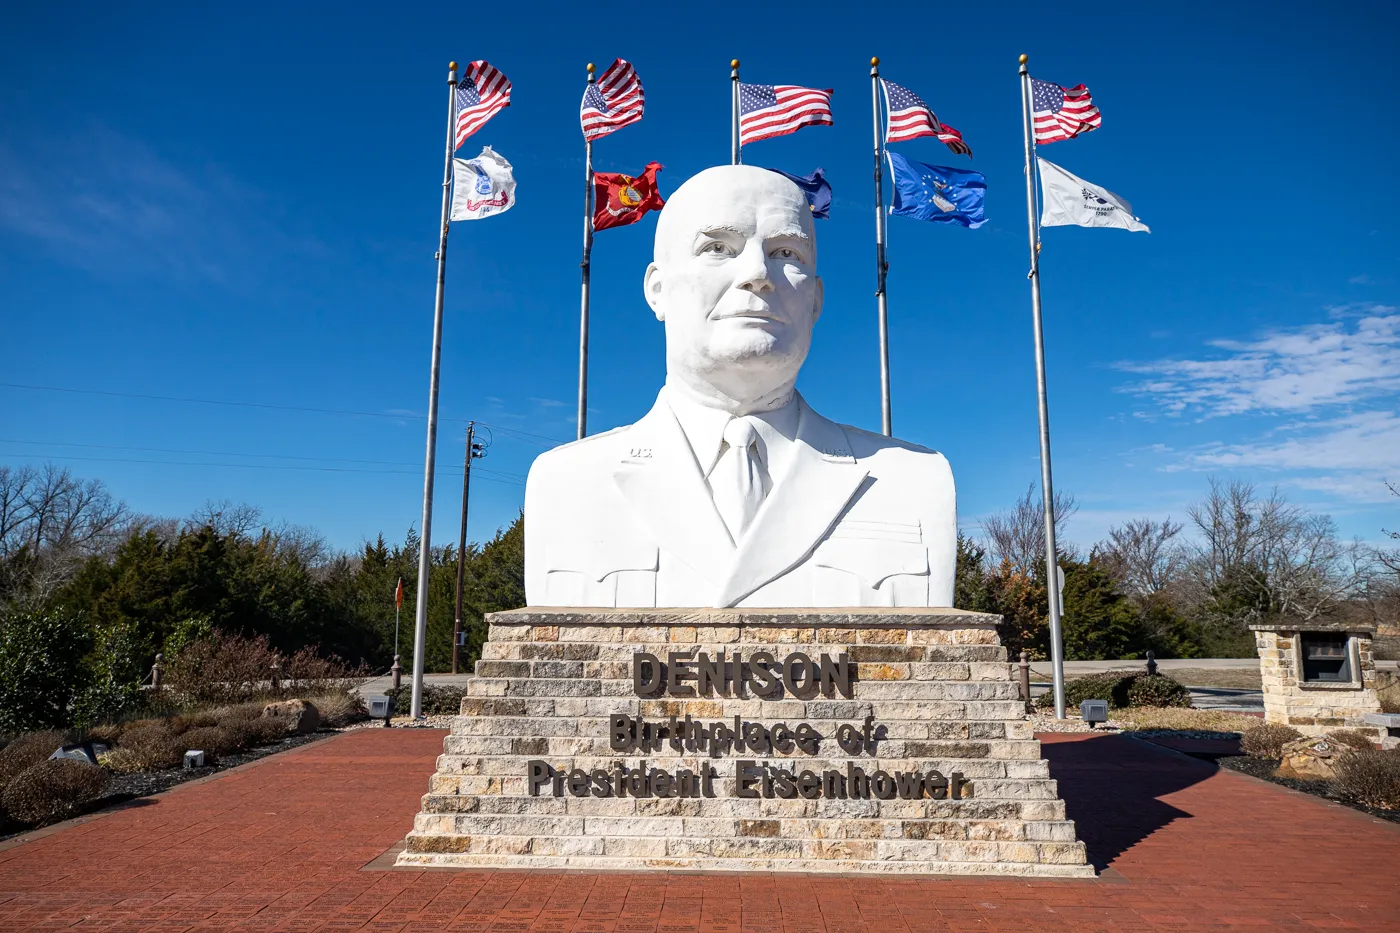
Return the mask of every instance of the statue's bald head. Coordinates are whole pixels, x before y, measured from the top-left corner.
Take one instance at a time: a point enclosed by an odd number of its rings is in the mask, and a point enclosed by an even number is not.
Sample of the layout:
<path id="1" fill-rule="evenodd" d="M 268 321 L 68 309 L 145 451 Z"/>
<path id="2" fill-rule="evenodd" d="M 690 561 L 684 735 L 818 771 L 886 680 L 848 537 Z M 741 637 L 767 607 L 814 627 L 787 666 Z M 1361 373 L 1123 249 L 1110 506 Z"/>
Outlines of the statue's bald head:
<path id="1" fill-rule="evenodd" d="M 812 242 L 812 262 L 815 267 L 815 238 L 810 207 L 802 190 L 788 178 L 771 170 L 747 165 L 722 165 L 706 169 L 688 179 L 667 200 L 658 218 L 654 243 L 654 261 L 663 266 L 672 250 L 679 248 L 688 253 L 698 232 L 708 228 L 753 226 L 762 214 L 772 220 L 782 216 L 792 218 L 792 227 Z"/>
<path id="2" fill-rule="evenodd" d="M 816 245 L 813 220 L 804 192 L 787 177 L 766 169 L 743 165 L 708 168 L 686 181 L 668 200 L 657 222 L 653 260 L 644 279 L 645 298 L 666 327 L 668 378 L 686 384 L 701 395 L 725 399 L 724 405 L 735 411 L 750 411 L 785 403 L 810 346 L 812 329 L 821 312 L 823 289 L 816 272 Z"/>

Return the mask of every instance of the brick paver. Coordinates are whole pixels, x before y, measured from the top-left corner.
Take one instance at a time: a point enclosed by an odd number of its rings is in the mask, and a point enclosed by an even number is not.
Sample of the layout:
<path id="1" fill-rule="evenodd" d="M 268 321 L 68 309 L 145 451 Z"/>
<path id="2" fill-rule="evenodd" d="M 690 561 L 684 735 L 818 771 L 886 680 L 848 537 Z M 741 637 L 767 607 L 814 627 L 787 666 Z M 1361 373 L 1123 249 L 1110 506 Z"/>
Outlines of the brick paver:
<path id="1" fill-rule="evenodd" d="M 441 749 L 442 731 L 368 729 L 321 742 L 0 851 L 0 930 L 185 931 L 517 931 L 521 933 L 764 933 L 924 931 L 1325 930 L 1400 930 L 1400 827 L 1122 737 L 1046 736 L 1046 754 L 1096 866 L 1108 870 L 1096 881 L 746 874 L 394 871 L 361 869 L 404 837 Z"/>

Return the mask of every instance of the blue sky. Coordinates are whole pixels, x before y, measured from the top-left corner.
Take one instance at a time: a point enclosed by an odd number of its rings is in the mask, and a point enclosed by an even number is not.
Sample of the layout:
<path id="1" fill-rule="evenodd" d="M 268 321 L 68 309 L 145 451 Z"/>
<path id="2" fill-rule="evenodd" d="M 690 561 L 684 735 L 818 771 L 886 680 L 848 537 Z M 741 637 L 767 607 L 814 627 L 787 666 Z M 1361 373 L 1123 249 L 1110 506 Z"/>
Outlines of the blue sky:
<path id="1" fill-rule="evenodd" d="M 822 165 L 836 190 L 831 219 L 818 224 L 827 306 L 799 386 L 819 412 L 879 430 L 868 56 L 881 55 L 884 75 L 919 92 L 973 147 L 971 163 L 927 138 L 897 146 L 909 158 L 985 172 L 989 223 L 978 231 L 892 218 L 889 277 L 895 434 L 946 452 L 956 472 L 963 524 L 1009 504 L 1039 474 L 1016 56 L 1027 51 L 1035 77 L 1090 87 L 1104 115 L 1101 131 L 1042 148 L 1041 155 L 1130 199 L 1152 235 L 1063 227 L 1044 231 L 1043 276 L 1056 481 L 1081 501 L 1070 537 L 1086 545 L 1129 516 L 1182 516 L 1210 475 L 1249 478 L 1334 515 L 1342 532 L 1374 541 L 1400 518 L 1382 480 L 1400 480 L 1400 190 L 1393 167 L 1400 134 L 1387 105 L 1400 8 L 1388 3 L 1085 4 L 943 8 L 893 2 L 867 18 L 846 5 L 706 6 L 266 4 L 17 5 L 0 37 L 0 299 L 5 349 L 0 391 L 0 463 L 65 462 L 149 514 L 185 515 L 210 498 L 257 503 L 271 519 L 313 526 L 343 548 L 381 531 L 396 539 L 419 517 L 448 60 L 488 59 L 512 78 L 515 102 L 462 147 L 471 156 L 488 143 L 515 163 L 519 205 L 503 216 L 453 227 L 449 251 L 435 541 L 455 541 L 464 421 L 486 422 L 492 444 L 473 485 L 472 539 L 484 537 L 517 514 L 531 458 L 574 432 L 582 166 L 577 110 L 587 61 L 633 60 L 647 89 L 647 118 L 597 143 L 597 169 L 635 172 L 657 159 L 663 192 L 728 155 L 728 59 L 740 57 L 745 81 L 834 87 L 835 124 L 746 147 L 745 161 L 803 173 Z M 595 248 L 590 427 L 599 431 L 640 417 L 663 379 L 662 334 L 639 291 L 655 223 L 651 219 L 600 234 Z"/>

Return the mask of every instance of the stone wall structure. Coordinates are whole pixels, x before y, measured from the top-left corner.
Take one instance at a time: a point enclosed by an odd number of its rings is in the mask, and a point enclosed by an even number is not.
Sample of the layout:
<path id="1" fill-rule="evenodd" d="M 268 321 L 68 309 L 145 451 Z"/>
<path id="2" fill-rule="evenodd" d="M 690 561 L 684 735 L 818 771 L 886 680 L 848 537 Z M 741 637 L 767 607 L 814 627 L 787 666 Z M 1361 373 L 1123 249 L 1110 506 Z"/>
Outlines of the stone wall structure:
<path id="1" fill-rule="evenodd" d="M 945 873 L 1093 877 L 1042 754 L 996 631 L 997 616 L 946 609 L 768 610 L 585 610 L 532 608 L 488 615 L 489 637 L 398 865 L 423 866 Z M 761 670 L 770 669 L 782 695 L 759 697 L 774 692 Z M 656 741 L 645 749 L 625 750 L 635 737 Z"/>
<path id="2" fill-rule="evenodd" d="M 1266 721 L 1287 724 L 1308 736 L 1318 736 L 1340 728 L 1375 729 L 1363 719 L 1368 714 L 1379 713 L 1381 708 L 1376 691 L 1376 671 L 1372 648 L 1374 629 L 1364 625 L 1324 623 L 1252 624 L 1259 656 Z M 1347 635 L 1351 680 L 1336 683 L 1305 682 L 1302 658 L 1302 636 L 1307 633 L 1327 633 Z"/>

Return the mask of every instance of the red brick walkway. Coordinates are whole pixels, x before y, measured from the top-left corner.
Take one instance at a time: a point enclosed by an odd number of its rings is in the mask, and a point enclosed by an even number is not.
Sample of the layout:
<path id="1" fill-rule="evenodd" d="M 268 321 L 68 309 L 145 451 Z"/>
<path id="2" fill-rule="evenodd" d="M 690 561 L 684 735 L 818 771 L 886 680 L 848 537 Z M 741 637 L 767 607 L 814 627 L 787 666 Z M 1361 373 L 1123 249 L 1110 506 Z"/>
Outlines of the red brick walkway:
<path id="1" fill-rule="evenodd" d="M 1034 881 L 847 876 L 368 871 L 360 869 L 403 838 L 443 742 L 439 731 L 366 730 L 316 744 L 0 851 L 0 930 L 186 931 L 607 931 L 613 933 L 747 933 L 976 931 L 1279 930 L 1349 929 L 1400 930 L 1400 827 L 1120 737 L 1047 737 L 1046 754 L 1103 877 L 1095 881 Z"/>

